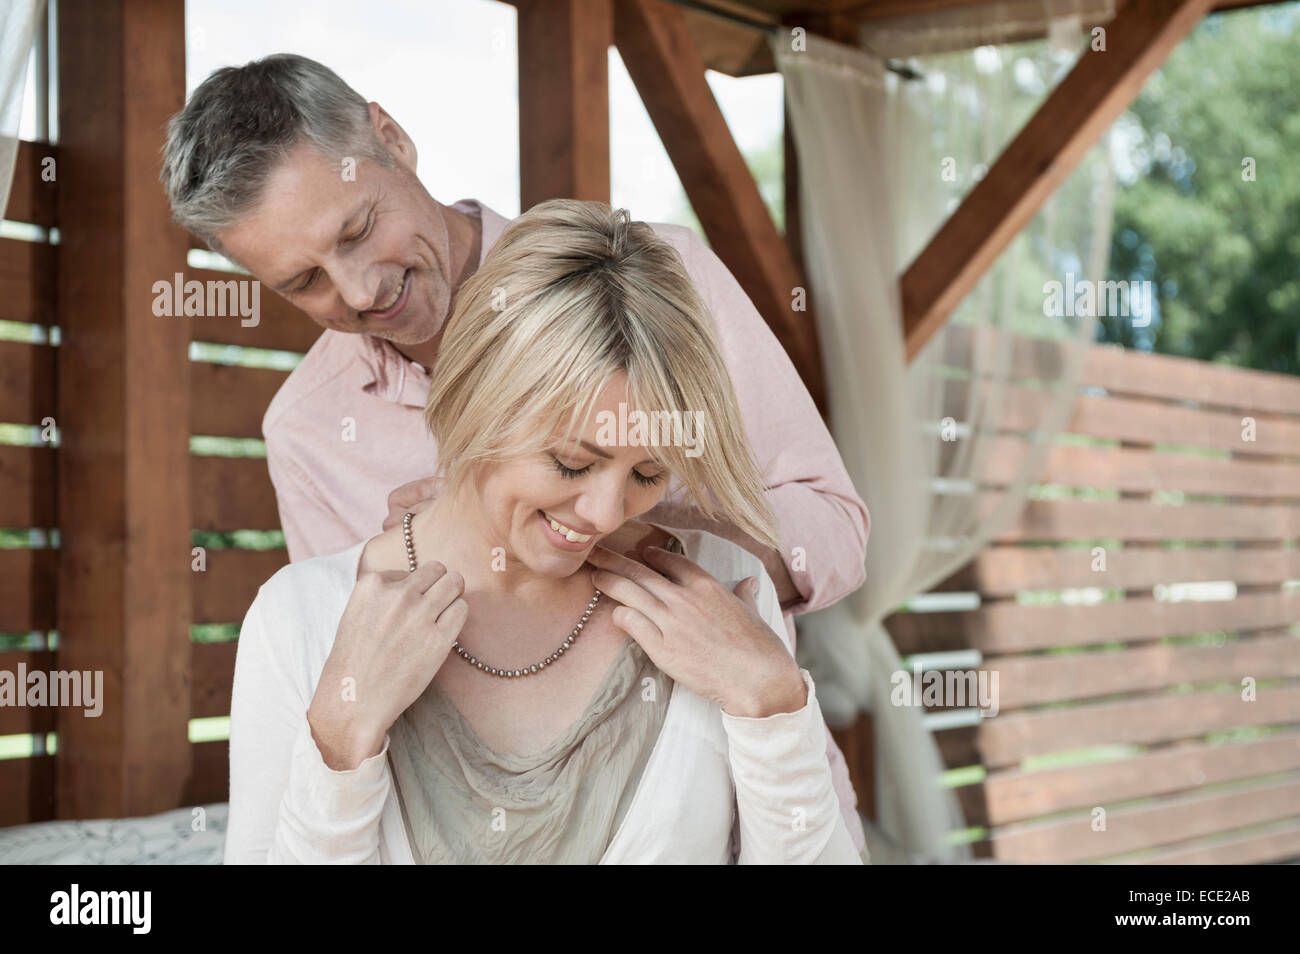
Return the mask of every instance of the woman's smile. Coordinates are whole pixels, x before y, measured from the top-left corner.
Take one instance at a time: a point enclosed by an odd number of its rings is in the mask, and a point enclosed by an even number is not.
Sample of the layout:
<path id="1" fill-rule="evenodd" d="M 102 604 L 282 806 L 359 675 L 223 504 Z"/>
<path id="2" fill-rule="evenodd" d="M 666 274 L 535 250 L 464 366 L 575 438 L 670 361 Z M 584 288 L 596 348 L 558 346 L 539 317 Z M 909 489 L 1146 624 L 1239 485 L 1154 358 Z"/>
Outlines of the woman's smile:
<path id="1" fill-rule="evenodd" d="M 595 537 L 594 533 L 587 534 L 581 533 L 556 520 L 540 509 L 537 512 L 539 521 L 548 540 L 555 547 L 570 552 L 580 552 L 585 549 L 591 544 Z"/>

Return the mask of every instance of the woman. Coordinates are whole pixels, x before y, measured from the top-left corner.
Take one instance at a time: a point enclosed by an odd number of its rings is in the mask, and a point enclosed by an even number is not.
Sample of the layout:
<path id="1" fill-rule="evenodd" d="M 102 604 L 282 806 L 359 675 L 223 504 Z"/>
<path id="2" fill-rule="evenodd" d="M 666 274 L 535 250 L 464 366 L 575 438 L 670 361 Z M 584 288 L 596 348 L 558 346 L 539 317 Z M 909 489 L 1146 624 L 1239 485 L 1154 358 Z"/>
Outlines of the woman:
<path id="1" fill-rule="evenodd" d="M 559 200 L 539 205 L 511 225 L 458 296 L 434 373 L 425 419 L 438 443 L 443 490 L 434 503 L 394 528 L 342 552 L 286 566 L 260 589 L 241 631 L 231 711 L 231 793 L 226 862 L 485 863 L 861 863 L 835 800 L 815 686 L 791 655 L 774 587 L 757 556 L 709 532 L 646 527 L 635 520 L 663 498 L 672 476 L 706 515 L 725 518 L 763 544 L 776 546 L 773 522 L 709 317 L 674 250 L 645 226 L 601 204 Z M 635 548 L 643 563 L 619 553 L 647 530 L 661 547 Z"/>

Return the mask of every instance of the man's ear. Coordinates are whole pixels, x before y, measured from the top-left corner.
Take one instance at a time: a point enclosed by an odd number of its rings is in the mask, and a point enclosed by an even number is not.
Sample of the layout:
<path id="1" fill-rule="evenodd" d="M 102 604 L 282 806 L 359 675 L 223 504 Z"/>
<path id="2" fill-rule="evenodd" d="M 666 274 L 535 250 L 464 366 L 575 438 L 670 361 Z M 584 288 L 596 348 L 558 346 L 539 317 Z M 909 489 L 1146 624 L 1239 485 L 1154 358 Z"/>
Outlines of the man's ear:
<path id="1" fill-rule="evenodd" d="M 397 162 L 413 174 L 416 172 L 417 154 L 415 145 L 399 124 L 375 102 L 370 102 L 368 106 L 371 126 L 379 142 Z"/>

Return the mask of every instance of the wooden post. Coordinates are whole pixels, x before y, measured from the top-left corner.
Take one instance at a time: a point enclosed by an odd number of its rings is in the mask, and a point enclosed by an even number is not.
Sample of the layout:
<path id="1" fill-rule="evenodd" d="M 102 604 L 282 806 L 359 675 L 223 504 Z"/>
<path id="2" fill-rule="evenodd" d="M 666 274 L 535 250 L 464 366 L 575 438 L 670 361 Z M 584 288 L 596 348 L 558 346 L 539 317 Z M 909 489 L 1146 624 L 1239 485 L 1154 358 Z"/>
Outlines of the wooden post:
<path id="1" fill-rule="evenodd" d="M 610 202 L 610 159 L 608 58 L 612 37 L 612 0 L 512 0 L 517 10 L 521 209 L 525 211 L 537 203 L 554 197 Z"/>
<path id="2" fill-rule="evenodd" d="M 189 327 L 185 318 L 154 316 L 152 284 L 186 268 L 184 232 L 170 222 L 168 202 L 158 179 L 165 121 L 184 105 L 184 0 L 61 0 L 58 20 L 60 139 L 57 173 L 59 186 L 58 425 L 61 435 L 57 502 L 61 544 L 58 603 L 59 669 L 103 672 L 102 713 L 88 718 L 77 708 L 58 709 L 57 814 L 61 819 L 141 815 L 177 807 L 190 771 L 190 648 Z"/>
<path id="3" fill-rule="evenodd" d="M 795 141 L 787 102 L 783 117 L 783 160 L 785 240 L 792 259 L 803 274 L 808 274 L 803 251 L 802 218 L 797 147 Z"/>

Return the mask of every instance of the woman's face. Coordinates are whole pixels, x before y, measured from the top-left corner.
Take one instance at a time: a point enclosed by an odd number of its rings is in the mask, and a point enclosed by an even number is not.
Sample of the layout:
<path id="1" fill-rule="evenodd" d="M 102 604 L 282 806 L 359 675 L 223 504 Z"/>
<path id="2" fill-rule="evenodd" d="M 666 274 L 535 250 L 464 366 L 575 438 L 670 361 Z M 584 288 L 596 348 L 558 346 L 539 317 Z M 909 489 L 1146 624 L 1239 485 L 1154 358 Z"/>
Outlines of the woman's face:
<path id="1" fill-rule="evenodd" d="M 653 508 L 663 497 L 671 474 L 652 457 L 645 446 L 612 446 L 597 443 L 601 410 L 617 416 L 619 404 L 628 402 L 626 374 L 617 375 L 599 394 L 585 431 L 563 446 L 561 434 L 542 452 L 512 461 L 482 466 L 472 486 L 493 546 L 504 545 L 509 559 L 519 561 L 536 573 L 549 576 L 568 576 L 580 569 L 594 545 L 626 522 Z"/>

